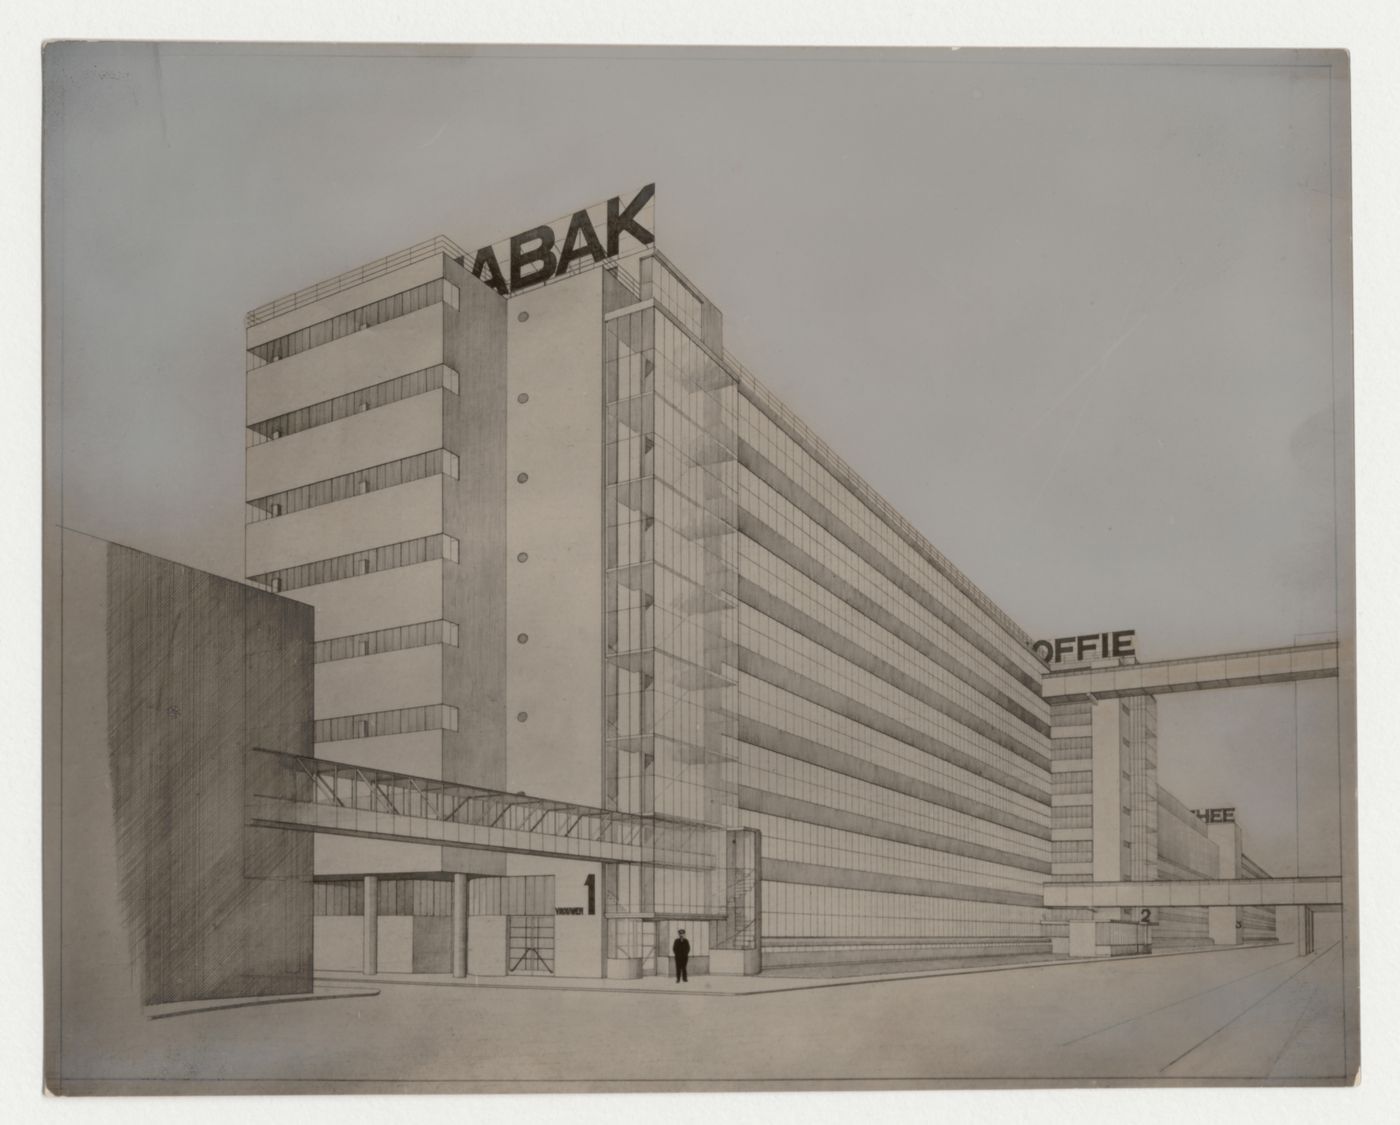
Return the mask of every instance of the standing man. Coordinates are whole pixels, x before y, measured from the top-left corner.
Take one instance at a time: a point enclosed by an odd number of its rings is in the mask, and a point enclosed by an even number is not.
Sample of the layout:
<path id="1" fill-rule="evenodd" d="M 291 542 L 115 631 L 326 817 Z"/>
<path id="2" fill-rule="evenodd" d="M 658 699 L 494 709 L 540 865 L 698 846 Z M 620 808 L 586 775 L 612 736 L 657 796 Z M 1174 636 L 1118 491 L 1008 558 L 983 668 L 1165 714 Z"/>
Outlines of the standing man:
<path id="1" fill-rule="evenodd" d="M 673 956 L 675 961 L 676 983 L 688 982 L 687 967 L 688 958 L 690 953 L 690 944 L 685 935 L 686 930 L 680 929 L 672 947 Z"/>

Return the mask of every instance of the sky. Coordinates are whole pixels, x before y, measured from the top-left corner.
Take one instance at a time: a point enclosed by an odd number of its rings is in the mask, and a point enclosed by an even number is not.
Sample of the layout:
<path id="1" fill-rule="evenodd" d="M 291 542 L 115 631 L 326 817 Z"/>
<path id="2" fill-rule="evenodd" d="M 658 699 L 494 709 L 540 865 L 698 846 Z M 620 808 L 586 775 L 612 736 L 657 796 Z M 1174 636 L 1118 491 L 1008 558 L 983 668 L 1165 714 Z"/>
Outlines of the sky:
<path id="1" fill-rule="evenodd" d="M 1330 96 L 1326 69 L 1267 61 L 1174 63 L 1076 55 L 742 53 L 398 53 L 99 44 L 50 47 L 46 80 L 48 308 L 62 393 L 62 523 L 230 577 L 242 576 L 243 313 L 262 302 L 440 233 L 470 249 L 655 181 L 658 245 L 724 310 L 726 345 L 1034 637 L 1133 628 L 1144 660 L 1269 646 L 1336 629 Z M 1237 805 L 1248 852 L 1275 874 L 1336 870 L 1336 692 L 1328 681 L 1165 698 L 1160 702 L 1161 780 L 1190 806 Z"/>

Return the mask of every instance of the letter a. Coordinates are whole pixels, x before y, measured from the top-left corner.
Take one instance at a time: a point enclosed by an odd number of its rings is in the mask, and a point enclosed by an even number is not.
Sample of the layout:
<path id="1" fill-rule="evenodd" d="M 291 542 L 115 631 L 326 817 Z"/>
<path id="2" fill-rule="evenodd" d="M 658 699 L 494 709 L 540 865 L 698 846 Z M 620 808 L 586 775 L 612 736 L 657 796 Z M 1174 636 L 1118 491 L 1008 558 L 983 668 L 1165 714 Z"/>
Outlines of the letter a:
<path id="1" fill-rule="evenodd" d="M 586 210 L 580 210 L 573 215 L 560 254 L 556 275 L 563 275 L 567 270 L 574 259 L 589 255 L 595 263 L 601 262 L 607 256 Z M 581 239 L 583 246 L 577 246 L 576 242 Z"/>
<path id="2" fill-rule="evenodd" d="M 508 296 L 508 291 L 506 281 L 492 246 L 486 246 L 477 251 L 472 271 L 473 276 L 477 278 L 503 296 Z M 483 272 L 487 270 L 491 271 L 489 276 L 483 276 Z"/>

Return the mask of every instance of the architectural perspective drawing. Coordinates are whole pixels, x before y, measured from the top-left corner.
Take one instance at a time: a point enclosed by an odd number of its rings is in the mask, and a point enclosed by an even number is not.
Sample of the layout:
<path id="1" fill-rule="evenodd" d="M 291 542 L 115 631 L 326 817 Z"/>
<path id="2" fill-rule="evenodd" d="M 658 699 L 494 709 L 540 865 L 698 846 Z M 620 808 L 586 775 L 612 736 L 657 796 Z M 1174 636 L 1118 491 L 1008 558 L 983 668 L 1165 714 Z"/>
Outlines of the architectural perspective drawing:
<path id="1" fill-rule="evenodd" d="M 71 146 L 114 110 L 89 70 L 98 63 L 193 102 L 270 74 L 305 77 L 306 111 L 354 131 L 354 113 L 307 68 L 353 66 L 332 50 L 312 59 L 217 49 L 66 45 L 49 57 L 48 182 L 69 225 L 50 228 L 46 599 L 49 1088 L 62 1093 L 129 1093 L 154 1080 L 170 1093 L 370 1088 L 511 1090 L 1205 1082 L 1348 1084 L 1358 1073 L 1345 64 L 1341 56 L 1189 57 L 1204 97 L 1170 66 L 1134 92 L 1205 150 L 1200 177 L 1226 176 L 1231 96 L 1293 116 L 1322 210 L 1310 212 L 1306 260 L 1270 255 L 1321 359 L 1298 379 L 1312 397 L 1269 424 L 1249 340 L 1192 348 L 1191 313 L 1158 313 L 1190 285 L 1189 264 L 1165 258 L 1139 309 L 1104 326 L 1055 393 L 1114 401 L 1100 374 L 1123 359 L 1148 316 L 1174 315 L 1166 365 L 1200 365 L 1219 402 L 1200 410 L 1256 418 L 1230 445 L 1239 477 L 1193 471 L 1213 454 L 1164 420 L 1113 406 L 1135 433 L 1154 434 L 1171 459 L 1123 452 L 1111 416 L 1072 416 L 1039 478 L 1014 482 L 1065 543 L 1101 532 L 1075 507 L 1063 457 L 1133 480 L 1121 513 L 1159 505 L 1180 543 L 1222 557 L 1268 534 L 1275 449 L 1321 453 L 1297 488 L 1327 504 L 1304 530 L 1320 543 L 1325 570 L 1283 562 L 1298 613 L 1259 627 L 1186 631 L 1164 645 L 1135 620 L 1081 619 L 1032 606 L 1062 582 L 1073 614 L 1103 590 L 1105 613 L 1190 618 L 1189 601 L 1233 595 L 1178 580 L 1151 559 L 1055 577 L 1057 543 L 992 529 L 1011 500 L 968 448 L 958 542 L 980 525 L 1027 564 L 995 571 L 996 598 L 944 554 L 932 511 L 887 499 L 863 468 L 885 440 L 857 417 L 845 432 L 767 334 L 763 293 L 798 317 L 816 353 L 868 338 L 869 368 L 836 375 L 894 403 L 905 381 L 945 382 L 949 403 L 981 395 L 1006 420 L 994 433 L 1011 464 L 1057 403 L 1022 410 L 1034 368 L 1007 382 L 998 351 L 1054 334 L 1058 307 L 1018 307 L 1008 297 L 983 370 L 944 370 L 924 338 L 960 317 L 930 281 L 877 312 L 833 290 L 877 287 L 866 263 L 830 261 L 830 277 L 782 272 L 790 222 L 777 212 L 722 226 L 715 212 L 687 218 L 645 152 L 564 157 L 542 196 L 576 209 L 496 218 L 474 199 L 471 152 L 405 172 L 397 199 L 355 195 L 363 212 L 398 210 L 330 245 L 302 236 L 249 187 L 217 244 L 231 254 L 239 223 L 279 225 L 235 271 L 250 298 L 228 305 L 219 279 L 153 278 L 132 263 L 135 286 L 213 286 L 213 329 L 173 305 L 166 329 L 188 337 L 233 409 L 188 403 L 195 443 L 229 451 L 242 465 L 195 485 L 196 449 L 171 452 L 160 493 L 102 482 L 82 453 L 97 358 L 69 335 L 88 315 L 68 287 L 77 261 L 67 240 L 83 218 Z M 904 83 L 915 71 L 1039 98 L 1018 55 L 956 65 L 920 54 L 865 58 L 860 82 Z M 528 56 L 440 58 L 419 88 L 411 51 L 381 64 L 391 97 L 448 96 L 475 68 L 537 65 Z M 417 176 L 461 174 L 452 236 L 414 218 Z M 753 244 L 775 264 L 768 284 L 729 304 L 723 262 Z M 1120 175 L 1111 124 L 1084 125 L 1085 190 Z M 1189 538 L 1195 495 L 1227 491 L 1239 504 L 1215 543 Z M 158 350 L 120 392 L 156 408 L 178 396 Z M 266 127 L 270 152 L 224 125 L 250 175 L 276 177 L 285 125 Z M 1245 305 L 1251 250 L 1214 264 L 1203 285 Z M 889 255 L 903 235 L 867 198 L 827 223 L 864 223 Z M 1263 211 L 1295 190 L 1268 157 L 1240 193 L 1259 192 Z M 525 181 L 549 163 L 541 155 L 492 154 L 498 175 Z M 206 512 L 182 541 L 154 530 L 189 503 Z M 640 53 L 615 65 L 681 77 L 682 61 Z M 114 440 L 108 474 L 152 456 L 137 440 Z M 563 53 L 556 59 L 584 89 L 602 63 Z M 778 83 L 780 63 L 701 55 L 692 63 L 761 68 Z M 153 127 L 211 159 L 178 118 Z M 1112 262 L 1131 225 L 1107 235 L 1099 260 Z M 404 249 L 369 233 L 420 227 Z M 756 375 L 734 353 L 744 343 L 767 357 Z M 130 519 L 100 499 L 133 488 Z M 936 455 L 910 445 L 900 453 L 911 472 Z M 212 534 L 242 550 L 214 563 Z M 832 160 L 853 120 L 833 119 Z M 1104 221 L 1148 224 L 1152 206 Z M 112 324 L 112 348 L 142 349 Z"/>

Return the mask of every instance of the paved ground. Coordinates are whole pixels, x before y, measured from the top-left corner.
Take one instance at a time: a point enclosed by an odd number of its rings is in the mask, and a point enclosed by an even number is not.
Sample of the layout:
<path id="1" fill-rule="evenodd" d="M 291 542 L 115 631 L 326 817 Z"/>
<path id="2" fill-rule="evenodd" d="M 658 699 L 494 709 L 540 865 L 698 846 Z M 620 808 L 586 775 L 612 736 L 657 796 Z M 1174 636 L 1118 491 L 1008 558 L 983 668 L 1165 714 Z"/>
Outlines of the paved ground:
<path id="1" fill-rule="evenodd" d="M 823 970 L 804 976 L 798 969 L 767 970 L 756 976 L 694 974 L 688 982 L 679 983 L 669 976 L 650 976 L 629 980 L 555 977 L 547 974 L 453 977 L 448 974 L 408 973 L 381 973 L 371 976 L 349 971 L 323 971 L 316 974 L 317 988 L 376 988 L 384 984 L 481 989 L 544 989 L 565 991 L 743 995 L 838 987 L 879 982 L 1005 971 L 1009 967 L 1063 966 L 1065 959 L 1001 958 L 988 957 L 913 961 L 882 964 L 879 970 L 860 973 L 855 966 L 844 966 L 845 971 L 833 975 Z M 1179 953 L 1142 956 L 1147 957 L 1173 956 Z"/>
<path id="2" fill-rule="evenodd" d="M 1335 946 L 1301 959 L 1290 946 L 1266 946 L 1179 955 L 871 981 L 782 981 L 783 988 L 762 992 L 673 987 L 657 980 L 629 990 L 404 982 L 376 977 L 381 995 L 193 1013 L 132 1026 L 91 1077 L 133 1078 L 161 1071 L 172 1076 L 299 1083 L 313 1076 L 341 1083 L 377 1081 L 426 1090 L 420 1083 L 548 1083 L 647 1082 L 666 1088 L 761 1081 L 873 1080 L 886 1083 L 999 1079 L 1326 1079 L 1342 1074 L 1341 947 Z M 70 1074 L 81 1068 L 85 1050 L 68 1054 Z"/>
<path id="3" fill-rule="evenodd" d="M 935 976 L 1001 971 L 1009 963 L 994 958 L 968 959 L 951 962 L 911 962 L 882 966 L 883 972 L 862 974 L 858 982 L 850 979 L 856 972 L 803 977 L 795 971 L 765 972 L 759 976 L 741 976 L 697 974 L 680 984 L 668 976 L 649 976 L 631 980 L 572 978 L 558 978 L 550 975 L 480 976 L 454 978 L 447 974 L 405 973 L 381 973 L 371 977 L 348 971 L 322 971 L 315 976 L 319 986 L 379 987 L 384 984 L 482 989 L 537 989 L 621 993 L 625 992 L 718 995 L 746 995 L 840 986 L 896 979 L 920 979 Z M 1061 964 L 1063 959 L 1034 961 L 1025 957 L 1014 962 L 1018 966 Z"/>

